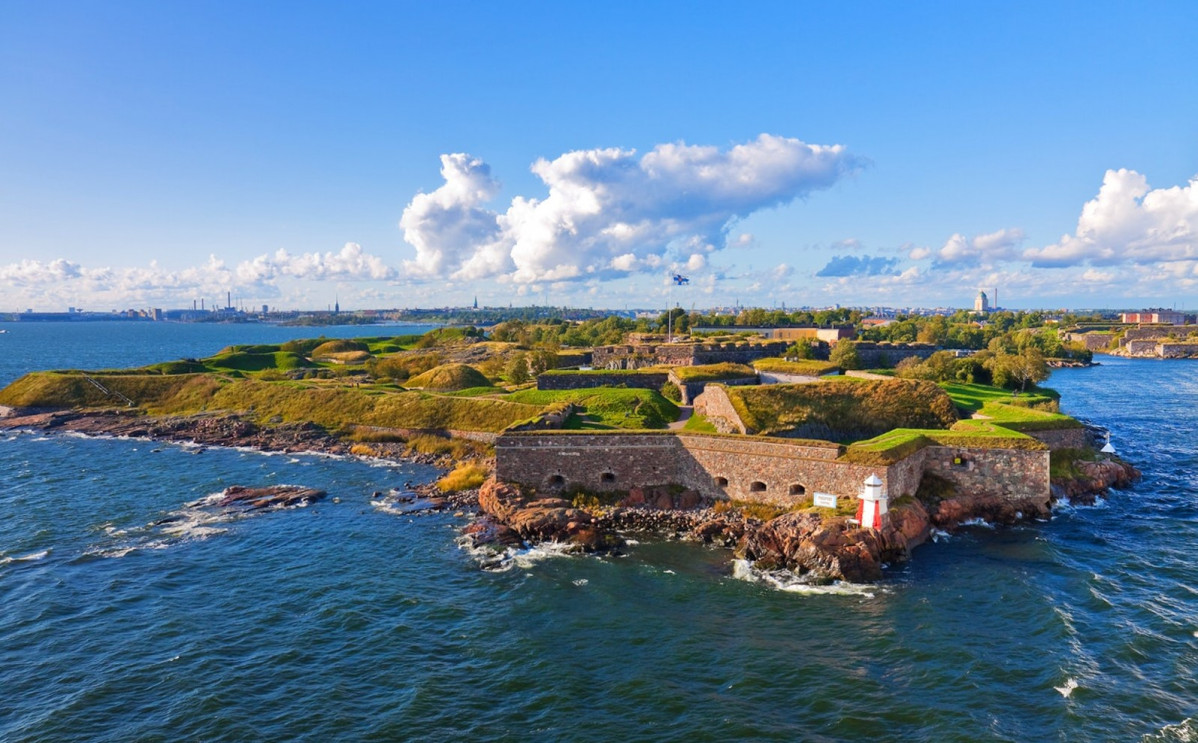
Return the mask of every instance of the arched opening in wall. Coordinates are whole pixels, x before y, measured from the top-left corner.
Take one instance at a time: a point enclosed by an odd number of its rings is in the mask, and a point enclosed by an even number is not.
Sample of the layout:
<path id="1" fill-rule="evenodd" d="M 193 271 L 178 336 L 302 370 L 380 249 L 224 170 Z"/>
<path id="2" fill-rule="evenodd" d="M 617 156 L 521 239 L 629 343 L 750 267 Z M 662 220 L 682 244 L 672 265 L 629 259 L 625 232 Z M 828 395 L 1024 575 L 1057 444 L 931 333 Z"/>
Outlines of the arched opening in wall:
<path id="1" fill-rule="evenodd" d="M 768 486 L 763 482 L 759 481 L 755 481 L 750 484 L 750 492 L 762 492 L 766 490 Z"/>
<path id="2" fill-rule="evenodd" d="M 797 484 L 791 484 L 789 488 L 789 494 L 793 496 L 798 496 L 805 495 L 806 490 L 804 485 L 795 483 Z"/>
<path id="3" fill-rule="evenodd" d="M 614 484 L 616 480 L 616 474 L 609 472 L 603 472 L 600 477 L 600 482 L 603 484 Z"/>
<path id="4" fill-rule="evenodd" d="M 724 477 L 715 477 L 714 482 L 715 486 L 721 488 L 726 488 L 729 483 L 728 479 Z"/>
<path id="5" fill-rule="evenodd" d="M 561 475 L 553 475 L 548 478 L 547 483 L 549 487 L 555 489 L 564 487 L 565 483 L 565 478 Z"/>

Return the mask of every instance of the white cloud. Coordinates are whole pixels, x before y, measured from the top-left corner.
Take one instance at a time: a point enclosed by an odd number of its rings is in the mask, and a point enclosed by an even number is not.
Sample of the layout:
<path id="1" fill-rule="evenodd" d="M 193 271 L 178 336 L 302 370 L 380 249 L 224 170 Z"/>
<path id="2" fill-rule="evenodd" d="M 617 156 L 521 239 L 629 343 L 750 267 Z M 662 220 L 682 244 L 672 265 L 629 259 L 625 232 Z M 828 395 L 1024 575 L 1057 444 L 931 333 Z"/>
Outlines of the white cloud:
<path id="1" fill-rule="evenodd" d="M 939 250 L 934 252 L 918 248 L 909 253 L 912 260 L 929 256 L 933 256 L 933 267 L 991 265 L 995 263 L 1013 260 L 1019 257 L 1018 247 L 1025 237 L 1023 231 L 1017 228 L 1006 228 L 968 238 L 958 233 L 952 235 Z"/>
<path id="2" fill-rule="evenodd" d="M 408 272 L 418 275 L 435 276 L 462 269 L 468 262 L 473 270 L 499 271 L 507 267 L 504 255 L 486 249 L 500 234 L 494 213 L 481 207 L 498 193 L 499 185 L 491 176 L 489 166 L 480 160 L 464 154 L 441 155 L 441 174 L 445 183 L 433 192 L 417 194 L 404 210 L 400 223 L 406 241 L 416 248 L 416 260 L 405 262 L 404 267 Z"/>
<path id="3" fill-rule="evenodd" d="M 236 273 L 239 279 L 252 282 L 272 279 L 281 276 L 312 280 L 394 280 L 398 275 L 395 269 L 386 265 L 381 258 L 367 253 L 356 243 L 348 243 L 337 253 L 305 253 L 293 256 L 281 248 L 273 255 L 264 255 L 238 265 Z"/>
<path id="4" fill-rule="evenodd" d="M 3 294 L 27 306 L 103 305 L 110 308 L 149 303 L 185 306 L 199 297 L 222 302 L 227 291 L 241 299 L 272 299 L 282 296 L 281 282 L 364 281 L 383 281 L 397 278 L 398 272 L 354 243 L 348 243 L 338 252 L 290 254 L 283 250 L 242 262 L 232 269 L 214 255 L 204 263 L 175 270 L 164 268 L 154 260 L 146 266 L 120 267 L 90 267 L 63 259 L 46 262 L 31 260 L 0 266 L 0 287 L 7 289 Z"/>
<path id="5" fill-rule="evenodd" d="M 417 194 L 405 210 L 401 222 L 406 240 L 416 249 L 416 258 L 403 264 L 412 274 L 467 279 L 495 277 L 520 283 L 608 277 L 627 272 L 652 269 L 670 261 L 695 261 L 693 257 L 728 246 L 727 232 L 735 221 L 759 210 L 784 204 L 831 185 L 859 165 L 841 146 L 810 145 L 796 139 L 763 134 L 754 140 L 722 151 L 716 147 L 666 143 L 639 157 L 635 151 L 613 148 L 568 152 L 553 160 L 538 160 L 531 169 L 549 189 L 546 198 L 515 197 L 502 215 L 482 207 L 497 191 L 486 164 L 465 154 L 443 155 L 441 171 L 446 183 L 430 194 Z M 734 245 L 752 245 L 752 236 L 733 239 Z"/>
<path id="6" fill-rule="evenodd" d="M 1026 251 L 1023 256 L 1039 267 L 1060 267 L 1080 264 L 1109 265 L 1124 263 L 1146 264 L 1164 261 L 1178 261 L 1198 258 L 1198 176 L 1185 186 L 1151 190 L 1144 175 L 1132 170 L 1107 170 L 1097 196 L 1083 206 L 1075 234 L 1063 236 L 1056 244 Z"/>

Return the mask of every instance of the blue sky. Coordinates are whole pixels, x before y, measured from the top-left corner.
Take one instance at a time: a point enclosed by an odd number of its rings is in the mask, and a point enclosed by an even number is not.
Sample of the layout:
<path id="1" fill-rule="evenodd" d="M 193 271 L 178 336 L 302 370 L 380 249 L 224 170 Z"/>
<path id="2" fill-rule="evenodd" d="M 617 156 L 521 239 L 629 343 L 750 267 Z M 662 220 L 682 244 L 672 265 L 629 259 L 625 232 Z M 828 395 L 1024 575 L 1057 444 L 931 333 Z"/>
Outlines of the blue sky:
<path id="1" fill-rule="evenodd" d="M 231 291 L 251 305 L 374 307 L 545 302 L 600 307 L 684 305 L 970 305 L 978 288 L 998 285 L 1003 305 L 1018 307 L 1198 306 L 1198 51 L 1198 3 L 755 3 L 354 3 L 0 2 L 0 310 L 182 306 Z M 691 287 L 671 289 L 673 271 L 691 276 Z"/>

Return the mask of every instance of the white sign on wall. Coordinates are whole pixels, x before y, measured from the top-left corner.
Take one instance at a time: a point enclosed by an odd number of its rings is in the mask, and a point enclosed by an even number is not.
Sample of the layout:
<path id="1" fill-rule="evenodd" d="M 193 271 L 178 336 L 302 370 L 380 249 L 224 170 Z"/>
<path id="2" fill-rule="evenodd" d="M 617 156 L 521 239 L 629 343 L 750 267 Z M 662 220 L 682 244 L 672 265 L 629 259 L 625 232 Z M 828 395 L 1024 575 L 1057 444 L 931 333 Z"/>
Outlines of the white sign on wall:
<path id="1" fill-rule="evenodd" d="M 837 508 L 837 496 L 828 493 L 816 492 L 814 495 L 813 500 L 814 506 L 818 507 Z"/>

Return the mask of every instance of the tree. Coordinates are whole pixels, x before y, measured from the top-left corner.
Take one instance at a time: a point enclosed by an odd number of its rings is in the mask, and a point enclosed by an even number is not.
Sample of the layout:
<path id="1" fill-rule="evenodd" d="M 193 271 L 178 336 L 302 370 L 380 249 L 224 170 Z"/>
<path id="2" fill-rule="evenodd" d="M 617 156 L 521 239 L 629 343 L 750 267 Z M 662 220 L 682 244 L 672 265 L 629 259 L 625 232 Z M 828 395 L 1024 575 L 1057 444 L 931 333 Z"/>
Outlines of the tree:
<path id="1" fill-rule="evenodd" d="M 554 351 L 547 349 L 541 349 L 530 353 L 527 362 L 528 367 L 532 375 L 536 375 L 557 367 L 558 359 L 557 355 Z"/>
<path id="2" fill-rule="evenodd" d="M 509 360 L 505 368 L 505 376 L 510 383 L 517 384 L 523 384 L 529 381 L 530 375 L 528 361 L 525 353 L 515 353 Z"/>
<path id="3" fill-rule="evenodd" d="M 849 370 L 860 369 L 862 364 L 855 342 L 845 340 L 841 340 L 835 344 L 831 352 L 829 360 L 842 369 Z"/>
<path id="4" fill-rule="evenodd" d="M 785 353 L 786 356 L 804 360 L 812 359 L 816 359 L 815 347 L 810 338 L 800 338 L 788 348 Z"/>
<path id="5" fill-rule="evenodd" d="M 1037 383 L 1044 381 L 1049 377 L 1049 371 L 1042 354 L 1038 349 L 1030 348 L 1019 354 L 999 353 L 992 358 L 989 365 L 994 385 L 1011 389 L 1016 388 L 1025 392 L 1028 382 Z"/>

